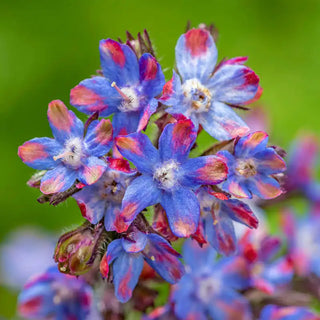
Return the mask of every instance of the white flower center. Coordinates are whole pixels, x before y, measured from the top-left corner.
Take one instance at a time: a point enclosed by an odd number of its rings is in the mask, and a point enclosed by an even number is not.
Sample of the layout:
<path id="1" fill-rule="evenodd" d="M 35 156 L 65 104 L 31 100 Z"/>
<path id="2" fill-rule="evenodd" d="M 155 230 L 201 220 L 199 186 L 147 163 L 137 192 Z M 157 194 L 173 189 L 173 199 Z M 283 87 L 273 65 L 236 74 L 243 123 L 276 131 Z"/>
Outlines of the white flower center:
<path id="1" fill-rule="evenodd" d="M 114 171 L 110 171 L 106 173 L 105 173 L 102 179 L 101 191 L 101 198 L 105 199 L 106 201 L 110 201 L 118 203 L 121 203 L 125 192 L 126 187 L 128 183 L 129 179 L 121 179 L 121 175 L 118 173 Z"/>
<path id="2" fill-rule="evenodd" d="M 186 103 L 191 105 L 192 111 L 198 113 L 207 112 L 209 109 L 211 104 L 212 98 L 212 94 L 207 87 L 203 86 L 199 80 L 194 78 L 186 81 L 182 86 L 183 93 L 185 97 L 185 101 Z"/>
<path id="3" fill-rule="evenodd" d="M 257 174 L 256 166 L 254 160 L 250 159 L 240 159 L 237 161 L 236 168 L 236 172 L 237 174 L 242 176 L 245 178 L 249 178 Z"/>
<path id="4" fill-rule="evenodd" d="M 60 159 L 66 164 L 73 167 L 79 167 L 82 163 L 81 159 L 82 157 L 83 151 L 82 140 L 78 137 L 74 138 L 70 138 L 65 144 L 65 147 L 63 153 L 53 157 L 55 161 L 59 159 Z"/>
<path id="5" fill-rule="evenodd" d="M 175 186 L 177 181 L 176 172 L 179 166 L 178 165 L 174 160 L 169 160 L 163 164 L 155 170 L 153 178 L 159 182 L 161 188 L 166 189 L 171 189 Z"/>
<path id="6" fill-rule="evenodd" d="M 211 276 L 212 277 L 207 277 L 201 278 L 197 283 L 197 287 L 198 289 L 197 292 L 198 299 L 205 303 L 212 303 L 212 297 L 218 293 L 221 289 L 221 285 L 222 285 L 218 278 L 215 278 Z"/>
<path id="7" fill-rule="evenodd" d="M 138 110 L 140 106 L 140 102 L 137 94 L 135 89 L 131 87 L 127 87 L 119 88 L 116 84 L 115 82 L 112 82 L 111 86 L 116 90 L 122 98 L 122 101 L 118 107 L 118 109 L 122 112 L 129 112 L 136 111 Z"/>

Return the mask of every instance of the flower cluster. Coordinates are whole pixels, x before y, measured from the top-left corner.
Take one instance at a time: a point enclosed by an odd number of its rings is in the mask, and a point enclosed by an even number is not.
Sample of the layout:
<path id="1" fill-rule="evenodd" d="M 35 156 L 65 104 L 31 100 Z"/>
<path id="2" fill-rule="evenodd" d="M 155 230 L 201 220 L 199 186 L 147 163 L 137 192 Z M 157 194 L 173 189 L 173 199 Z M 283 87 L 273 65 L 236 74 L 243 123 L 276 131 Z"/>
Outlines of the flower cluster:
<path id="1" fill-rule="evenodd" d="M 169 282 L 172 286 L 169 303 L 151 314 L 148 319 L 251 319 L 255 311 L 251 309 L 249 296 L 242 294 L 248 290 L 261 290 L 267 294 L 290 282 L 294 273 L 292 258 L 299 251 L 295 242 L 290 242 L 290 253 L 284 257 L 274 257 L 280 249 L 280 239 L 261 232 L 254 233 L 259 223 L 254 207 L 259 202 L 276 198 L 284 193 L 283 175 L 286 170 L 282 149 L 268 145 L 268 135 L 263 131 L 253 131 L 235 111 L 249 110 L 248 105 L 258 99 L 262 92 L 257 74 L 245 65 L 246 57 L 226 59 L 217 64 L 217 49 L 209 27 L 202 26 L 188 31 L 179 38 L 176 47 L 176 69 L 171 80 L 166 83 L 160 64 L 156 59 L 147 31 L 136 39 L 129 33 L 125 43 L 109 39 L 101 40 L 99 45 L 101 68 L 98 75 L 82 81 L 71 90 L 70 103 L 79 111 L 89 116 L 85 124 L 59 100 L 51 101 L 48 110 L 48 119 L 54 138 L 35 138 L 24 143 L 17 152 L 25 164 L 40 171 L 33 176 L 28 184 L 39 189 L 43 194 L 37 201 L 56 205 L 70 197 L 75 198 L 85 222 L 77 228 L 61 236 L 56 247 L 54 257 L 59 269 L 51 269 L 41 277 L 26 286 L 19 297 L 19 312 L 28 318 L 85 319 L 88 313 L 88 285 L 105 290 L 112 301 L 127 302 L 131 298 L 134 309 L 145 312 L 153 304 L 156 292 L 148 285 L 150 281 Z M 197 138 L 203 129 L 212 137 L 212 145 L 205 152 L 199 147 Z M 98 304 L 104 310 L 113 313 L 114 319 L 122 319 L 125 312 L 106 307 L 107 298 Z M 271 306 L 262 312 L 261 319 L 266 319 L 268 313 L 276 319 L 279 310 Z M 173 242 L 181 238 L 188 238 L 181 256 Z M 239 223 L 249 228 L 238 241 L 236 236 Z M 309 314 L 303 311 L 292 309 L 293 313 Z M 111 282 L 114 288 L 114 296 L 110 291 Z M 218 258 L 216 251 L 224 257 Z"/>

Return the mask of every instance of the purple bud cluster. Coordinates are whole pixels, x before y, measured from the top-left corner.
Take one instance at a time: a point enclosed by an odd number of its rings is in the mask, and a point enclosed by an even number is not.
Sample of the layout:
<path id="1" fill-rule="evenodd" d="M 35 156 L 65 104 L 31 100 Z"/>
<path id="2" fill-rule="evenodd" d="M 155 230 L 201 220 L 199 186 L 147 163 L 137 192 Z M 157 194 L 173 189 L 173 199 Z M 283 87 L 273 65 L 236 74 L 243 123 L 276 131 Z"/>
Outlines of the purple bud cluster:
<path id="1" fill-rule="evenodd" d="M 85 124 L 58 99 L 49 103 L 48 119 L 54 138 L 33 138 L 19 147 L 18 155 L 26 165 L 40 171 L 32 177 L 28 185 L 41 190 L 42 196 L 37 200 L 55 205 L 71 197 L 75 199 L 85 222 L 77 228 L 61 236 L 55 249 L 54 260 L 58 264 L 27 284 L 19 296 L 18 306 L 20 314 L 29 319 L 88 319 L 95 307 L 104 319 L 125 319 L 128 308 L 121 304 L 130 300 L 130 308 L 144 312 L 154 306 L 157 293 L 152 284 L 171 283 L 169 300 L 165 306 L 154 310 L 144 319 L 212 319 L 216 320 L 233 319 L 319 319 L 303 308 L 279 308 L 274 297 L 281 290 L 288 290 L 297 269 L 305 276 L 312 271 L 319 276 L 320 271 L 315 254 L 320 243 L 315 227 L 317 221 L 305 223 L 307 248 L 299 242 L 297 235 L 302 229 L 296 227 L 292 216 L 286 215 L 287 219 L 283 224 L 288 240 L 271 235 L 264 223 L 259 227 L 257 206 L 283 198 L 286 190 L 302 190 L 314 200 L 315 211 L 318 198 L 312 192 L 315 182 L 303 174 L 309 169 L 291 159 L 289 163 L 289 179 L 283 179 L 286 169 L 282 149 L 268 145 L 268 135 L 263 131 L 252 131 L 236 110 L 249 110 L 248 105 L 256 101 L 262 93 L 258 75 L 245 65 L 246 57 L 226 59 L 217 64 L 217 47 L 209 28 L 203 26 L 189 31 L 179 37 L 175 50 L 176 64 L 172 79 L 166 82 L 160 65 L 156 58 L 147 31 L 136 39 L 128 32 L 126 42 L 118 42 L 111 39 L 101 40 L 99 45 L 101 69 L 97 75 L 82 81 L 71 90 L 70 102 L 77 110 L 89 116 Z M 202 130 L 211 136 L 212 144 L 205 152 L 197 140 Z M 179 252 L 181 240 L 186 238 L 181 256 Z M 287 242 L 287 251 L 283 254 L 282 241 Z M 300 179 L 291 179 L 298 172 L 302 173 Z M 247 227 L 244 232 L 240 225 Z"/>

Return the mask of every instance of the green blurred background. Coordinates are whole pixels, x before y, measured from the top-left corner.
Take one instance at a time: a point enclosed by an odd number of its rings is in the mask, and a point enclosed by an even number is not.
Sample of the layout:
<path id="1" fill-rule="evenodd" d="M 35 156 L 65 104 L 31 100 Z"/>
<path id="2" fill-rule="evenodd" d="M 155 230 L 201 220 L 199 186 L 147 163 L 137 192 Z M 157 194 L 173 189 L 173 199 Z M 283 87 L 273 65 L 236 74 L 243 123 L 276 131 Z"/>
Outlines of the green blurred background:
<path id="1" fill-rule="evenodd" d="M 320 72 L 320 0 L 295 1 L 291 0 L 213 0 L 209 1 L 193 0 L 132 1 L 120 0 L 57 0 L 53 1 L 33 0 L 0 0 L 0 32 L 1 158 L 1 209 L 0 242 L 10 230 L 22 225 L 38 225 L 60 233 L 65 227 L 82 221 L 80 213 L 72 199 L 56 208 L 38 204 L 36 200 L 40 192 L 28 188 L 25 183 L 34 171 L 22 163 L 17 155 L 17 147 L 25 141 L 34 137 L 51 136 L 46 116 L 48 102 L 58 98 L 68 103 L 70 89 L 80 81 L 95 73 L 99 66 L 98 40 L 105 38 L 124 38 L 126 29 L 134 34 L 146 28 L 151 35 L 167 79 L 169 79 L 174 61 L 174 46 L 179 36 L 184 30 L 187 20 L 191 20 L 194 26 L 202 22 L 207 23 L 215 22 L 220 34 L 218 44 L 219 58 L 249 55 L 248 65 L 259 74 L 264 91 L 261 101 L 267 108 L 272 122 L 271 135 L 272 141 L 286 147 L 300 129 L 309 130 L 319 135 L 319 107 L 320 93 L 318 76 Z M 11 317 L 15 311 L 15 295 L 0 286 L 0 315 Z"/>

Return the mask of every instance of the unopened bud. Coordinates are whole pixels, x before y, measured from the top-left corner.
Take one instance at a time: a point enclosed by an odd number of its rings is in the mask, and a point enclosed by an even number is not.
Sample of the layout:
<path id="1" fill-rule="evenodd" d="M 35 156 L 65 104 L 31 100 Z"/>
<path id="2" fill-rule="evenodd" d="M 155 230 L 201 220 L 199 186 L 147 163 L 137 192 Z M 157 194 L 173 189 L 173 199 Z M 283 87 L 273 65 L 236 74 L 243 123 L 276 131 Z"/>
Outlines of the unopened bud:
<path id="1" fill-rule="evenodd" d="M 99 225 L 92 228 L 90 224 L 86 223 L 84 225 L 61 236 L 57 244 L 54 257 L 55 261 L 58 263 L 58 267 L 61 272 L 73 275 L 80 275 L 85 273 L 90 270 L 95 260 L 103 229 Z"/>

